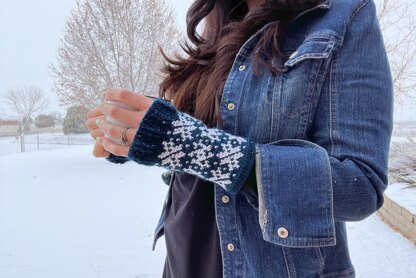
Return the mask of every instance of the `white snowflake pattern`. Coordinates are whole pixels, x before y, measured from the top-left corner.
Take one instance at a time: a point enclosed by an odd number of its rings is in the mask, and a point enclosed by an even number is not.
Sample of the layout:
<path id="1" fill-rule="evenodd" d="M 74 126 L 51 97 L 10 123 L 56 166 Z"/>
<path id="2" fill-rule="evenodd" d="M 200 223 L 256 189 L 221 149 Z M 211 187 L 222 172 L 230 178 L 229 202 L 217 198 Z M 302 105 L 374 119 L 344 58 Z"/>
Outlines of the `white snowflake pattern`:
<path id="1" fill-rule="evenodd" d="M 167 140 L 163 142 L 163 151 L 158 157 L 162 160 L 161 165 L 166 165 L 178 169 L 182 168 L 183 171 L 207 179 L 216 183 L 225 188 L 232 183 L 230 176 L 236 176 L 234 171 L 239 168 L 239 159 L 244 156 L 241 145 L 248 141 L 244 138 L 227 134 L 217 128 L 209 129 L 200 121 L 185 113 L 178 112 L 179 119 L 172 122 L 172 130 L 168 132 Z M 183 146 L 188 146 L 193 145 L 192 151 L 188 153 L 184 153 Z"/>
<path id="2" fill-rule="evenodd" d="M 225 163 L 227 171 L 233 171 L 239 168 L 240 167 L 239 160 L 243 155 L 243 153 L 239 152 L 231 155 L 222 159 L 220 163 L 220 165 L 224 165 Z"/>
<path id="3" fill-rule="evenodd" d="M 221 137 L 223 134 L 224 133 L 217 129 L 207 129 L 203 127 L 200 127 L 201 135 L 204 139 L 208 139 L 215 142 L 219 142 L 221 141 Z"/>
<path id="4" fill-rule="evenodd" d="M 191 118 L 186 116 L 186 115 L 181 113 L 178 120 L 172 122 L 172 125 L 174 129 L 172 133 L 174 135 L 180 134 L 182 141 L 189 140 L 187 139 L 192 140 L 192 133 L 197 127 L 194 122 L 196 121 Z"/>
<path id="5" fill-rule="evenodd" d="M 161 164 L 162 165 L 167 165 L 174 168 L 183 166 L 182 165 L 180 159 L 185 156 L 185 154 L 182 150 L 182 144 L 177 145 L 171 141 L 165 141 L 162 143 L 164 147 L 164 152 L 158 155 L 158 158 L 162 159 Z"/>
<path id="6" fill-rule="evenodd" d="M 192 152 L 188 153 L 188 155 L 191 159 L 192 166 L 193 165 L 198 165 L 201 169 L 205 169 L 210 168 L 210 165 L 208 159 L 214 156 L 215 155 L 211 152 L 212 146 L 210 145 L 205 144 L 200 141 L 198 142 L 193 142 L 194 149 Z"/>
<path id="7" fill-rule="evenodd" d="M 224 187 L 224 189 L 227 185 L 231 184 L 230 177 L 230 173 L 221 171 L 220 168 L 219 169 L 213 170 L 210 171 L 211 175 L 211 180 L 216 183 Z"/>
<path id="8" fill-rule="evenodd" d="M 200 177 L 204 178 L 199 172 L 193 169 L 189 168 L 185 168 L 183 171 L 190 174 Z"/>

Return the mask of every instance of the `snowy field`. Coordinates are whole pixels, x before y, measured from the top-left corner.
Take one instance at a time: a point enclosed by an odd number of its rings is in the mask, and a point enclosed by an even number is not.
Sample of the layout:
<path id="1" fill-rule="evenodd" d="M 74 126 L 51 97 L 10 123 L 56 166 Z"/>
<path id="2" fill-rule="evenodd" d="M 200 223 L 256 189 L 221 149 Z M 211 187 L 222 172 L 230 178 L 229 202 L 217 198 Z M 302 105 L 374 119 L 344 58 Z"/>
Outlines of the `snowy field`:
<path id="1" fill-rule="evenodd" d="M 39 150 L 53 149 L 62 148 L 66 148 L 73 145 L 80 145 L 93 144 L 94 140 L 91 138 L 90 133 L 76 134 L 65 135 L 63 132 L 58 132 L 56 133 L 39 133 Z M 16 153 L 20 153 L 20 137 L 0 137 L 0 155 L 7 154 Z M 37 142 L 38 138 L 36 134 L 25 135 L 25 148 L 27 152 L 34 151 L 38 151 L 38 146 Z"/>
<path id="2" fill-rule="evenodd" d="M 162 207 L 167 189 L 160 176 L 164 169 L 139 165 L 131 161 L 123 165 L 113 164 L 103 159 L 94 158 L 91 154 L 92 145 L 84 145 L 0 155 L 0 278 L 67 278 L 79 277 L 121 278 L 161 277 L 165 254 L 164 239 L 159 240 L 155 251 L 151 250 L 153 235 Z M 411 278 L 416 277 L 416 247 L 385 224 L 375 214 L 362 222 L 348 223 L 349 243 L 352 259 L 357 272 L 357 277 L 379 278 L 390 277 Z"/>
<path id="3" fill-rule="evenodd" d="M 38 151 L 0 156 L 0 278 L 17 278 L 100 277 L 161 277 L 161 271 L 164 260 L 163 238 L 155 251 L 151 251 L 153 231 L 161 211 L 167 187 L 160 178 L 163 169 L 157 168 L 143 167 L 133 162 L 122 165 L 113 164 L 103 159 L 94 158 L 91 154 L 92 145 L 74 146 L 53 150 Z"/>

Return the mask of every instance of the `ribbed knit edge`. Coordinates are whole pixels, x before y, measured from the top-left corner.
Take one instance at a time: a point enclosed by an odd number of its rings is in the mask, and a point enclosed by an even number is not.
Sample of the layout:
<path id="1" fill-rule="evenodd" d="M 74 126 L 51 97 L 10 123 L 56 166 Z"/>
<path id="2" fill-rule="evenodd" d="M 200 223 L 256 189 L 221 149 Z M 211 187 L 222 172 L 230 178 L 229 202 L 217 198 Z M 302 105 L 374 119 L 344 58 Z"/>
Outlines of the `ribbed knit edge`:
<path id="1" fill-rule="evenodd" d="M 130 161 L 130 158 L 121 156 L 117 156 L 111 153 L 110 154 L 106 159 L 107 160 L 113 163 L 119 164 L 123 164 L 128 161 Z"/>
<path id="2" fill-rule="evenodd" d="M 172 128 L 172 122 L 179 119 L 176 109 L 170 102 L 161 98 L 157 98 L 152 104 L 144 116 L 136 132 L 127 156 L 139 164 L 151 166 L 157 164 L 159 158 L 157 157 L 163 150 L 163 146 L 162 142 L 169 139 L 167 134 Z"/>
<path id="3" fill-rule="evenodd" d="M 255 160 L 255 151 L 256 153 L 255 144 L 251 140 L 247 139 L 248 142 L 246 146 L 247 151 L 246 152 L 242 159 L 244 159 L 243 160 L 240 165 L 241 168 L 239 172 L 240 173 L 235 179 L 232 184 L 226 187 L 225 190 L 229 193 L 235 195 L 239 193 L 243 188 L 250 174 L 250 172 Z"/>

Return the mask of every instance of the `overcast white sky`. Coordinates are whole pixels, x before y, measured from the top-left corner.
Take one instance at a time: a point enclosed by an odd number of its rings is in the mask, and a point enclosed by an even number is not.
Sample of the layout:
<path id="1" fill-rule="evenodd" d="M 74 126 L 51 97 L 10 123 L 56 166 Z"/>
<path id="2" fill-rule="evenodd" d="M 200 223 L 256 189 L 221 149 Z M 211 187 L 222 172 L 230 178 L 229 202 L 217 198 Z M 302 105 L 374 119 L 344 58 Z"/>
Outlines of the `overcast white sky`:
<path id="1" fill-rule="evenodd" d="M 58 104 L 55 94 L 52 93 L 53 79 L 48 73 L 48 65 L 55 60 L 60 38 L 63 32 L 65 19 L 69 15 L 69 11 L 76 1 L 74 0 L 19 0 L 15 1 L 5 0 L 0 0 L 0 95 L 4 95 L 9 88 L 27 85 L 33 85 L 38 86 L 50 95 L 50 106 L 49 111 L 60 111 L 64 114 L 65 112 Z M 177 21 L 184 29 L 186 11 L 193 0 L 168 0 L 177 15 Z M 7 110 L 1 102 L 0 104 L 0 110 Z"/>
<path id="2" fill-rule="evenodd" d="M 9 88 L 27 85 L 33 85 L 38 86 L 50 95 L 50 106 L 49 111 L 59 111 L 65 115 L 65 112 L 58 104 L 56 97 L 52 91 L 53 81 L 52 77 L 48 73 L 48 65 L 56 60 L 55 59 L 60 37 L 62 35 L 65 19 L 69 13 L 70 9 L 74 4 L 76 0 L 39 0 L 35 1 L 23 0 L 9 1 L 11 0 L 0 0 L 0 95 L 4 95 Z M 177 22 L 181 25 L 184 31 L 185 25 L 185 19 L 186 11 L 193 0 L 168 0 L 177 15 Z M 397 114 L 396 119 L 411 119 L 416 120 L 416 107 L 413 107 L 413 111 L 408 108 L 406 112 Z M 4 104 L 0 103 L 0 113 L 2 109 L 6 111 Z"/>

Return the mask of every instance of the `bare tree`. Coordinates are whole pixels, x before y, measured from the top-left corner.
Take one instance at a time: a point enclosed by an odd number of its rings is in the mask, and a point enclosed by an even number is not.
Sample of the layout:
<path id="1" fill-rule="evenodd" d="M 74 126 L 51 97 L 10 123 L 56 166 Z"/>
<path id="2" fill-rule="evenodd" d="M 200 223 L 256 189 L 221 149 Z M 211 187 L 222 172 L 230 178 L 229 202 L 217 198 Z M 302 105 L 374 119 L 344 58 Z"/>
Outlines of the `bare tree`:
<path id="1" fill-rule="evenodd" d="M 9 116 L 14 118 L 18 120 L 19 126 L 19 130 L 21 137 L 21 151 L 24 152 L 25 150 L 24 140 L 25 130 L 29 125 L 29 121 L 35 114 L 43 111 L 48 105 L 48 100 L 45 95 L 43 91 L 39 88 L 34 86 L 27 86 L 23 88 L 10 88 L 4 98 L 3 102 L 9 106 L 13 112 L 13 114 Z"/>
<path id="2" fill-rule="evenodd" d="M 175 49 L 180 35 L 175 23 L 173 14 L 163 0 L 78 0 L 67 21 L 64 36 L 61 40 L 61 45 L 58 51 L 58 64 L 50 66 L 51 73 L 55 78 L 55 90 L 61 104 L 68 107 L 74 105 L 82 105 L 89 108 L 97 105 L 103 100 L 100 92 L 103 88 L 114 87 L 128 88 L 137 92 L 150 95 L 156 95 L 161 78 L 158 71 L 163 61 L 162 56 L 157 47 L 158 43 L 169 55 Z"/>
<path id="3" fill-rule="evenodd" d="M 388 54 L 393 76 L 395 96 L 397 103 L 401 103 L 407 99 L 416 100 L 416 25 L 415 14 L 416 6 L 414 1 L 404 0 L 377 0 L 378 14 L 381 28 L 384 35 L 386 48 Z"/>

